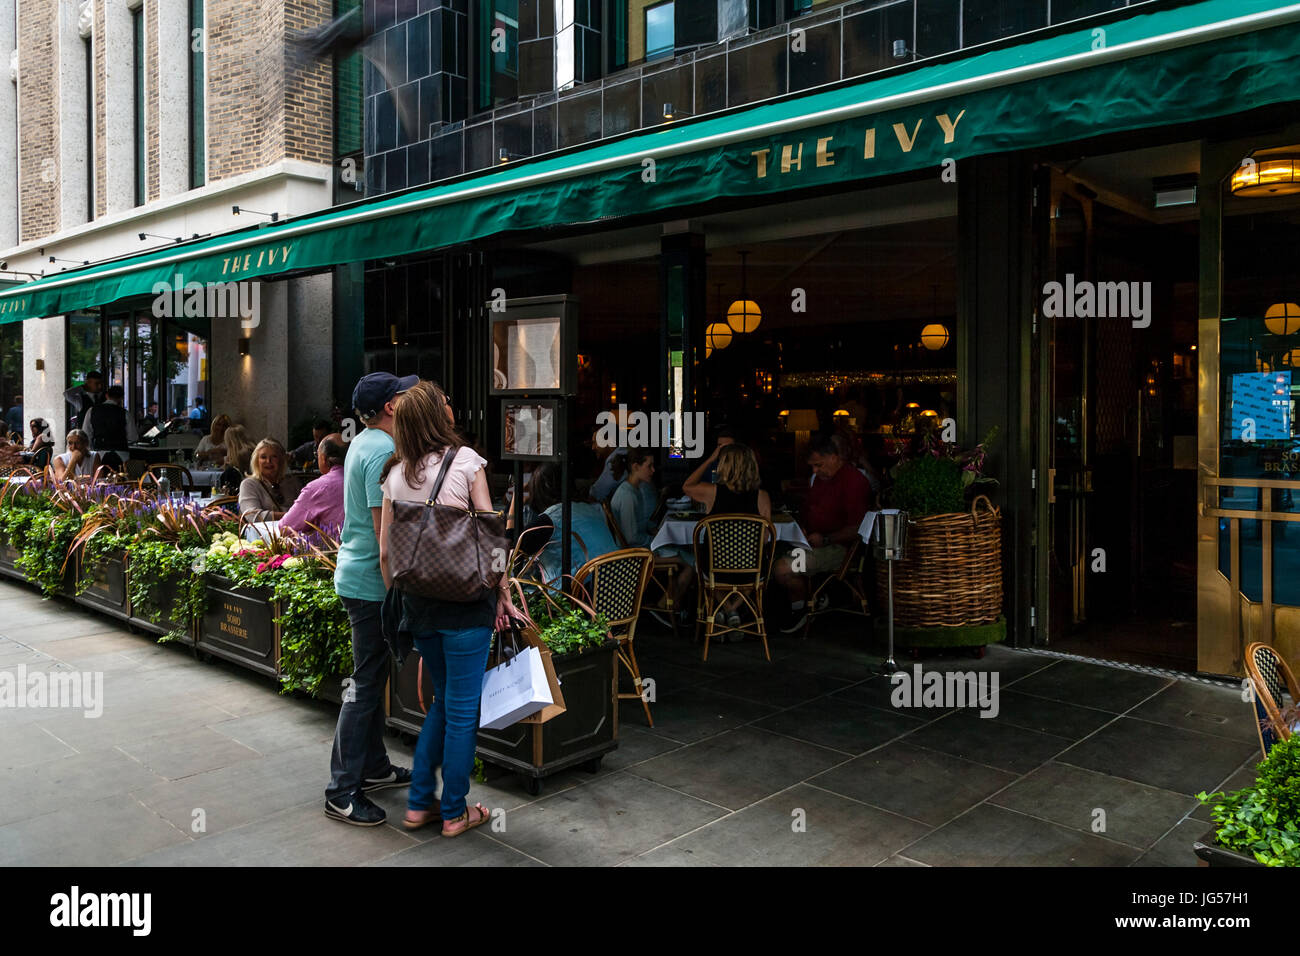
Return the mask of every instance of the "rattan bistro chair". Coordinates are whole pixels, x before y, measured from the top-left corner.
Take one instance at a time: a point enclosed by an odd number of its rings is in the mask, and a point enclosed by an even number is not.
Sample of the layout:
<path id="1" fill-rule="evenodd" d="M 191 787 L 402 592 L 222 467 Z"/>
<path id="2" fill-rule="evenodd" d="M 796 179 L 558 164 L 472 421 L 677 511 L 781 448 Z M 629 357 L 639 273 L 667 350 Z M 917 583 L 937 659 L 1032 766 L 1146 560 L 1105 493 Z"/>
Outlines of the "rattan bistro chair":
<path id="1" fill-rule="evenodd" d="M 676 586 L 676 575 L 681 572 L 682 562 L 678 557 L 657 557 L 652 554 L 651 576 L 648 583 L 649 604 L 643 604 L 642 608 L 661 620 L 666 615 L 674 637 L 679 636 L 674 595 Z M 607 499 L 601 503 L 607 525 L 613 538 L 620 548 L 627 548 L 627 542 Z"/>
<path id="2" fill-rule="evenodd" d="M 801 637 L 806 640 L 815 617 L 837 611 L 850 614 L 870 617 L 866 594 L 865 577 L 866 548 L 860 538 L 855 538 L 852 544 L 847 548 L 845 557 L 838 570 L 813 577 L 811 593 L 807 606 L 808 610 Z M 859 608 L 832 606 L 828 592 L 835 583 L 842 584 L 852 594 Z"/>
<path id="3" fill-rule="evenodd" d="M 618 658 L 631 675 L 635 693 L 618 693 L 619 699 L 639 699 L 644 708 L 648 725 L 654 727 L 648 701 L 644 695 L 642 678 L 634 651 L 635 630 L 653 563 L 653 554 L 645 548 L 625 548 L 588 560 L 573 576 L 573 589 L 589 599 L 592 608 L 607 619 L 611 635 L 619 641 Z"/>
<path id="4" fill-rule="evenodd" d="M 1253 686 L 1254 705 L 1261 749 L 1266 758 L 1273 744 L 1289 739 L 1296 724 L 1295 708 L 1300 702 L 1300 689 L 1290 668 L 1273 647 L 1257 641 L 1246 648 L 1245 668 Z M 1291 708 L 1284 707 L 1284 692 L 1291 697 Z"/>
<path id="5" fill-rule="evenodd" d="M 767 661 L 771 661 L 763 614 L 763 597 L 771 569 L 776 535 L 774 527 L 768 519 L 755 515 L 722 514 L 705 517 L 695 525 L 693 541 L 699 579 L 696 630 L 702 625 L 705 629 L 702 661 L 707 661 L 710 640 L 715 633 L 734 631 L 760 637 Z M 716 623 L 717 614 L 733 596 L 737 597 L 755 621 L 734 626 Z"/>
<path id="6" fill-rule="evenodd" d="M 193 480 L 190 471 L 179 464 L 171 463 L 161 463 L 149 466 L 139 480 L 138 487 L 143 490 L 150 485 L 157 486 L 161 475 L 166 474 L 171 487 L 175 490 L 193 490 Z"/>

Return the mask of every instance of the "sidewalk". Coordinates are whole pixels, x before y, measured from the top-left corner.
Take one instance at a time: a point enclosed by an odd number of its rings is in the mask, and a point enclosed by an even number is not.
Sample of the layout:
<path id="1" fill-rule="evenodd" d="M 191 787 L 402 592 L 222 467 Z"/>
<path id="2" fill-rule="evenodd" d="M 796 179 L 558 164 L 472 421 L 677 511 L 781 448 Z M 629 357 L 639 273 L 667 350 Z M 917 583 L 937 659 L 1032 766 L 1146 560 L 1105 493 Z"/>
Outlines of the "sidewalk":
<path id="1" fill-rule="evenodd" d="M 870 673 L 880 658 L 856 649 L 861 623 L 847 617 L 808 642 L 777 635 L 770 665 L 756 643 L 715 645 L 703 664 L 697 647 L 645 630 L 636 643 L 644 674 L 657 682 L 652 731 L 637 701 L 622 702 L 619 745 L 595 776 L 574 770 L 547 780 L 544 794 L 531 798 L 516 777 L 499 771 L 472 789 L 471 799 L 505 811 L 494 823 L 454 841 L 399 828 L 406 791 L 378 793 L 391 823 L 371 829 L 328 821 L 322 810 L 336 710 L 324 702 L 281 696 L 273 684 L 228 664 L 200 664 L 184 646 L 164 646 L 71 604 L 43 601 L 27 586 L 0 580 L 0 670 L 103 672 L 105 709 L 97 720 L 73 710 L 0 708 L 0 865 L 746 865 L 1196 865 L 1190 845 L 1210 828 L 1194 792 L 1245 786 L 1259 753 L 1249 708 L 1233 690 L 996 647 L 981 661 L 966 654 L 922 659 L 926 669 L 997 672 L 1000 714 L 988 720 L 971 710 L 893 708 L 890 683 Z M 411 748 L 390 737 L 392 759 L 409 766 Z"/>

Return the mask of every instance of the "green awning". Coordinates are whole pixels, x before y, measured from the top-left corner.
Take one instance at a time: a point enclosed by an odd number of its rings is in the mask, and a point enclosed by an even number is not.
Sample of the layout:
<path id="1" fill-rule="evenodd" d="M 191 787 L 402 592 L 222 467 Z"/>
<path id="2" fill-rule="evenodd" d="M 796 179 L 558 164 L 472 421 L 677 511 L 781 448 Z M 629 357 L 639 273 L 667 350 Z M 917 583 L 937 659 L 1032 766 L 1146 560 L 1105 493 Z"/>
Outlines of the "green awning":
<path id="1" fill-rule="evenodd" d="M 509 166 L 458 181 L 36 280 L 0 293 L 0 322 L 60 314 L 192 283 L 221 283 L 433 250 L 505 232 L 584 223 L 670 210 L 720 197 L 764 196 L 930 167 L 941 177 L 947 160 L 1059 143 L 1103 134 L 1221 116 L 1298 98 L 1294 73 L 1300 58 L 1300 4 L 1275 0 L 1206 0 L 885 77 L 683 125 L 670 125 L 571 154 Z"/>

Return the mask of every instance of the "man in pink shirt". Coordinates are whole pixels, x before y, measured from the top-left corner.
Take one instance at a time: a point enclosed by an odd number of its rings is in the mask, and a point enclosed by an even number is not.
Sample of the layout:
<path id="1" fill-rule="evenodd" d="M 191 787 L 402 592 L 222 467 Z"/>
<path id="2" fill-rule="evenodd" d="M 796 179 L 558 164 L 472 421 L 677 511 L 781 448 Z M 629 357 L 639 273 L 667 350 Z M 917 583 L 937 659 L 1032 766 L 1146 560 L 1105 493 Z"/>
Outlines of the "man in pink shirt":
<path id="1" fill-rule="evenodd" d="M 310 532 L 309 523 L 319 529 L 329 529 L 336 535 L 344 522 L 344 500 L 343 465 L 347 446 L 340 434 L 334 433 L 323 438 L 317 445 L 317 461 L 322 475 L 306 485 L 279 524 L 282 529 L 291 528 L 300 532 Z"/>

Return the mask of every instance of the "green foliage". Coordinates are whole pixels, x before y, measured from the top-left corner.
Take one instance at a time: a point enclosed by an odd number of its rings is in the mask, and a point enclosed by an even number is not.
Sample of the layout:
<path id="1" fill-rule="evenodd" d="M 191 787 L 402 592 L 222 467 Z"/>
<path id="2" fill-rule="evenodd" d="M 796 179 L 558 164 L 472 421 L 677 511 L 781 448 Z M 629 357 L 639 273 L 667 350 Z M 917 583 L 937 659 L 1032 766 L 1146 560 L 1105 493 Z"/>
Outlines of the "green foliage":
<path id="1" fill-rule="evenodd" d="M 1212 818 L 1218 826 L 1215 837 L 1223 847 L 1250 854 L 1267 866 L 1300 866 L 1300 734 L 1273 746 L 1267 758 L 1257 766 L 1258 774 L 1254 785 L 1231 794 L 1201 792 L 1197 797 L 1203 804 L 1212 804 Z"/>
<path id="2" fill-rule="evenodd" d="M 33 510 L 29 516 L 21 554 L 15 565 L 33 582 L 40 586 L 47 598 L 62 592 L 72 543 L 81 527 L 81 514 L 54 511 L 41 512 Z"/>
<path id="3" fill-rule="evenodd" d="M 550 649 L 555 656 L 576 653 L 588 648 L 603 646 L 609 639 L 609 628 L 606 618 L 600 614 L 593 618 L 585 611 L 564 598 L 558 597 L 553 599 L 554 606 L 547 605 L 547 616 L 535 616 L 534 620 L 538 627 L 540 638 Z"/>
<path id="4" fill-rule="evenodd" d="M 324 566 L 314 559 L 300 558 L 297 564 L 257 571 L 259 561 L 252 559 L 209 555 L 205 558 L 206 570 L 225 575 L 237 588 L 269 588 L 273 598 L 280 603 L 281 615 L 275 619 L 281 628 L 280 661 L 282 692 L 300 690 L 316 696 L 324 684 L 339 681 L 353 670 L 350 623 L 342 603 L 334 589 L 332 576 Z"/>
<path id="5" fill-rule="evenodd" d="M 900 464 L 895 471 L 894 482 L 889 496 L 890 506 L 907 512 L 913 517 L 926 515 L 947 514 L 965 510 L 963 473 L 957 461 L 951 458 L 924 455 Z"/>
<path id="6" fill-rule="evenodd" d="M 128 577 L 132 614 L 155 624 L 162 624 L 163 614 L 157 600 L 158 594 L 169 593 L 174 597 L 173 615 L 170 620 L 171 628 L 159 641 L 163 642 L 184 637 L 207 610 L 207 587 L 203 576 L 192 571 L 194 552 L 182 551 L 173 543 L 152 538 L 136 538 L 127 547 L 130 573 Z"/>

